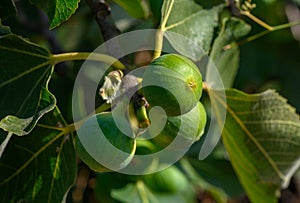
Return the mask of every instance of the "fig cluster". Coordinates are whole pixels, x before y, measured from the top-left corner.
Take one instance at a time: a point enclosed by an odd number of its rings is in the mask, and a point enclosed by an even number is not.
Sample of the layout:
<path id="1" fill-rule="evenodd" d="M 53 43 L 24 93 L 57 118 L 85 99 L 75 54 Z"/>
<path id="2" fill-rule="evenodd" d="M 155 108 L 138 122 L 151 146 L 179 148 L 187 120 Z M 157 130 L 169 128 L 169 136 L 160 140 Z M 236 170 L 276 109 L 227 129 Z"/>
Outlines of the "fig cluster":
<path id="1" fill-rule="evenodd" d="M 169 145 L 177 135 L 183 136 L 185 138 L 194 141 L 198 140 L 201 136 L 203 134 L 206 123 L 206 111 L 200 100 L 202 93 L 202 76 L 197 66 L 189 59 L 183 56 L 175 54 L 166 54 L 154 60 L 145 70 L 142 83 L 143 85 L 143 94 L 151 107 L 159 106 L 164 110 L 167 116 L 165 127 L 163 129 L 158 135 L 153 135 L 157 132 L 151 128 L 147 131 L 148 137 L 153 137 L 152 141 L 162 149 Z M 166 118 L 162 117 L 160 121 L 156 121 L 156 123 L 162 122 Z"/>
<path id="2" fill-rule="evenodd" d="M 113 158 L 121 163 L 113 164 L 121 168 L 127 166 L 134 155 L 134 149 L 136 154 L 143 154 L 146 150 L 140 150 L 139 146 L 148 146 L 140 143 L 148 142 L 155 147 L 150 150 L 152 153 L 163 149 L 172 143 L 172 142 L 178 135 L 185 139 L 194 142 L 200 138 L 204 131 L 206 123 L 206 111 L 200 100 L 202 93 L 202 76 L 197 66 L 189 59 L 183 56 L 175 54 L 165 54 L 152 62 L 145 70 L 139 86 L 138 96 L 130 97 L 130 107 L 126 115 L 120 115 L 120 117 L 128 118 L 128 123 L 124 123 L 132 129 L 133 136 L 124 135 L 124 133 L 116 128 L 120 127 L 114 123 L 113 117 L 113 113 L 101 113 L 95 116 L 98 124 L 108 141 L 117 148 L 122 149 L 128 152 L 128 156 Z M 105 171 L 109 170 L 96 161 L 99 160 L 106 154 L 110 155 L 108 150 L 101 154 L 101 149 L 106 146 L 96 146 L 95 140 L 84 139 L 79 140 L 77 135 L 76 140 L 76 145 L 77 151 L 81 159 L 95 171 Z M 161 107 L 165 112 L 164 116 L 154 118 L 154 120 L 149 119 L 149 114 L 152 108 L 157 106 Z M 110 85 L 105 84 L 101 90 L 101 95 L 107 95 L 104 91 L 126 86 L 127 85 L 116 83 L 122 80 L 117 80 L 112 89 Z M 85 140 L 85 145 L 97 149 L 93 151 L 99 151 L 99 157 L 95 157 L 96 152 L 92 155 L 84 148 L 81 140 Z M 161 123 L 165 124 L 159 132 L 152 126 Z M 86 129 L 80 130 L 93 133 L 90 125 L 83 125 Z M 113 95 L 120 95 L 112 91 L 107 97 L 111 100 L 115 99 Z M 138 140 L 143 135 L 152 138 L 147 140 Z M 138 132 L 133 127 L 144 128 Z M 177 173 L 176 171 L 172 170 L 172 174 Z M 114 107 L 121 109 L 124 107 L 117 107 Z M 94 135 L 85 135 L 92 137 Z M 126 92 L 123 87 L 122 91 Z M 161 184 L 158 182 L 154 184 Z M 111 74 L 111 77 L 115 76 Z"/>

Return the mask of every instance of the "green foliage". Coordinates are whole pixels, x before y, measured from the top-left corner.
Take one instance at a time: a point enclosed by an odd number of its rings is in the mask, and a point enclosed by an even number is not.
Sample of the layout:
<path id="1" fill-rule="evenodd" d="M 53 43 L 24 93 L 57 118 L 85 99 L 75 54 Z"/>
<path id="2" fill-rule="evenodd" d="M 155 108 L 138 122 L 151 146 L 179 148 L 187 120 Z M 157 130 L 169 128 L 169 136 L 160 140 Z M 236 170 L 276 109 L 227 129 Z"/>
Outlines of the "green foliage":
<path id="1" fill-rule="evenodd" d="M 220 4 L 211 8 L 204 8 L 199 5 L 193 1 L 187 0 L 180 1 L 166 0 L 162 7 L 162 15 L 161 22 L 167 21 L 164 26 L 164 30 L 171 31 L 180 34 L 184 36 L 191 41 L 191 46 L 189 46 L 188 53 L 192 54 L 194 60 L 199 60 L 203 56 L 203 52 L 208 52 L 210 48 L 213 39 L 214 33 L 214 29 L 218 26 L 219 14 L 222 10 L 225 4 Z M 181 53 L 185 53 L 188 51 L 182 49 L 187 46 L 182 45 L 180 41 L 170 35 L 167 34 L 166 37 L 175 49 Z M 203 50 L 199 50 L 200 46 Z"/>
<path id="2" fill-rule="evenodd" d="M 180 203 L 189 202 L 195 202 L 195 198 L 190 191 L 185 191 L 185 193 L 180 193 L 170 194 L 158 192 L 151 190 L 146 184 L 141 181 L 136 182 L 135 184 L 131 183 L 129 184 L 124 187 L 125 188 L 119 189 L 114 189 L 111 194 L 113 198 L 122 202 L 127 203 L 141 203 L 145 202 L 158 203 L 162 202 L 167 203 L 171 203 L 176 202 Z M 188 188 L 186 189 L 190 189 L 192 188 Z"/>
<path id="3" fill-rule="evenodd" d="M 196 169 L 197 165 L 194 168 L 192 164 L 199 164 L 199 162 L 198 161 L 188 160 L 183 159 L 182 161 L 181 159 L 181 164 L 184 170 L 187 174 L 187 176 L 191 179 L 191 183 L 195 185 L 197 187 L 199 187 L 205 190 L 210 193 L 211 196 L 218 202 L 222 203 L 227 201 L 228 197 L 224 190 L 212 184 L 211 184 L 206 180 L 199 174 L 198 175 L 198 171 L 201 171 L 203 173 L 202 171 L 208 169 L 200 168 L 199 165 Z M 222 169 L 224 170 L 225 166 L 226 165 L 221 165 Z M 216 173 L 214 173 L 212 177 L 216 177 L 214 176 L 218 174 Z M 217 164 L 214 164 L 214 168 L 216 165 Z M 218 171 L 219 175 L 220 174 L 219 172 L 221 171 Z M 210 173 L 212 172 L 211 170 Z M 230 187 L 232 186 L 231 184 Z"/>
<path id="4" fill-rule="evenodd" d="M 253 95 L 249 95 L 236 90 L 226 90 L 227 105 L 226 104 L 228 112 L 222 138 L 225 146 L 229 154 L 231 162 L 239 178 L 250 198 L 253 202 L 277 202 L 276 198 L 279 194 L 280 187 L 286 187 L 289 182 L 292 175 L 299 166 L 299 156 L 300 152 L 299 141 L 299 132 L 300 128 L 299 117 L 295 112 L 295 109 L 286 103 L 286 100 L 273 91 L 270 90 L 260 94 Z M 218 95 L 214 95 L 217 101 L 222 103 Z"/>
<path id="5" fill-rule="evenodd" d="M 38 7 L 44 11 L 48 16 L 50 22 L 49 24 L 49 28 L 52 29 L 58 26 L 63 22 L 69 19 L 75 12 L 78 7 L 79 0 L 59 0 L 55 1 L 43 0 L 30 0 L 32 4 L 36 5 Z"/>
<path id="6" fill-rule="evenodd" d="M 1 81 L 0 86 L 0 103 L 1 109 L 0 118 L 1 116 L 0 126 L 3 130 L 12 132 L 17 135 L 23 135 L 27 134 L 32 130 L 39 119 L 46 113 L 50 111 L 55 107 L 56 101 L 55 97 L 47 90 L 49 80 L 53 70 L 53 65 L 50 58 L 51 54 L 46 50 L 37 45 L 31 43 L 13 34 L 10 34 L 0 38 L 0 44 L 1 66 L 0 68 L 2 73 L 0 77 Z"/>
<path id="7" fill-rule="evenodd" d="M 0 182 L 0 202 L 18 202 L 22 201 L 31 202 L 45 202 L 52 203 L 60 202 L 70 186 L 74 181 L 76 173 L 76 165 L 72 134 L 59 127 L 66 125 L 61 117 L 60 113 L 56 110 L 45 115 L 41 120 L 38 125 L 29 135 L 21 137 L 14 136 L 9 143 L 2 156 L 0 162 L 0 171 L 1 175 Z"/>
<path id="8" fill-rule="evenodd" d="M 236 74 L 238 70 L 240 54 L 239 48 L 235 47 L 230 49 L 224 50 L 225 46 L 233 42 L 237 39 L 249 33 L 251 27 L 243 21 L 234 17 L 229 17 L 226 14 L 222 19 L 221 18 L 222 22 L 219 33 L 217 37 L 214 41 L 210 55 L 211 62 L 216 66 L 222 78 L 223 82 L 225 88 L 229 88 L 232 87 Z"/>
<path id="9" fill-rule="evenodd" d="M 116 24 L 124 27 L 126 31 L 142 28 L 159 28 L 156 38 L 156 49 L 153 54 L 154 64 L 175 69 L 179 62 L 174 58 L 167 63 L 157 63 L 168 55 L 161 56 L 164 46 L 170 46 L 180 54 L 189 53 L 192 60 L 208 65 L 206 75 L 215 65 L 219 72 L 226 90 L 223 96 L 219 90 L 213 89 L 207 81 L 196 90 L 198 106 L 187 110 L 183 115 L 163 117 L 152 117 L 151 125 L 167 122 L 158 136 L 150 140 L 140 140 L 139 137 L 154 133 L 147 129 L 137 131 L 133 130 L 133 122 L 140 122 L 140 117 L 148 120 L 148 103 L 137 99 L 148 99 L 150 104 L 153 95 L 167 107 L 171 107 L 170 98 L 166 99 L 166 93 L 158 89 L 153 90 L 151 97 L 140 90 L 130 101 L 130 109 L 122 105 L 110 106 L 97 95 L 96 100 L 97 114 L 88 116 L 76 123 L 66 123 L 57 105 L 64 109 L 65 114 L 71 115 L 70 97 L 72 88 L 65 88 L 66 81 L 72 85 L 78 70 L 79 63 L 67 63 L 56 65 L 60 62 L 74 60 L 85 60 L 90 53 L 77 53 L 51 54 L 49 50 L 58 50 L 62 47 L 75 48 L 79 50 L 93 50 L 102 39 L 98 34 L 88 35 L 95 32 L 96 23 L 93 24 L 89 9 L 82 3 L 75 17 L 57 30 L 39 30 L 26 21 L 26 14 L 21 7 L 19 18 L 12 18 L 16 13 L 14 2 L 10 0 L 4 0 L 0 7 L 0 191 L 0 202 L 67 202 L 74 196 L 68 191 L 74 183 L 78 166 L 75 155 L 75 149 L 79 156 L 81 167 L 86 167 L 82 161 L 92 170 L 98 172 L 91 175 L 97 183 L 94 189 L 95 196 L 102 202 L 178 202 L 186 203 L 195 202 L 205 194 L 216 202 L 227 202 L 245 193 L 251 202 L 278 202 L 281 190 L 288 186 L 292 176 L 299 167 L 300 151 L 300 127 L 299 116 L 289 102 L 300 107 L 298 99 L 299 50 L 290 31 L 273 34 L 274 31 L 289 27 L 293 24 L 286 24 L 273 27 L 265 23 L 252 14 L 252 11 L 265 15 L 266 19 L 273 19 L 270 11 L 263 6 L 268 2 L 273 7 L 283 7 L 284 2 L 274 1 L 257 2 L 258 10 L 254 9 L 251 0 L 235 1 L 215 0 L 211 1 L 197 0 L 166 0 L 162 1 L 148 0 L 112 0 L 133 17 L 144 21 L 120 19 Z M 138 163 L 134 156 L 161 151 L 170 144 L 177 134 L 194 143 L 189 153 L 173 166 L 155 174 L 134 176 L 114 172 Z M 79 0 L 29 1 L 46 13 L 49 19 L 49 28 L 53 29 L 69 19 L 79 7 Z M 227 113 L 222 136 L 222 141 L 206 160 L 199 161 L 197 155 L 194 151 L 206 136 L 207 128 L 223 128 L 208 122 L 212 112 L 216 114 L 216 123 L 221 124 L 222 109 Z M 180 89 L 176 74 L 166 73 L 158 67 L 152 79 L 165 80 L 183 98 L 178 102 L 191 99 L 186 90 Z M 118 34 L 110 16 L 104 16 L 103 21 L 98 22 L 103 32 L 112 32 L 113 37 Z M 110 110 L 120 111 L 127 108 L 126 114 L 116 116 L 126 121 L 124 127 L 130 136 L 125 135 L 117 126 Z M 133 69 L 141 64 L 135 64 L 130 55 L 114 64 L 116 69 L 125 69 L 121 61 Z M 89 59 L 106 63 L 116 62 L 113 57 L 101 54 L 92 54 Z M 281 96 L 275 90 L 269 90 L 256 94 L 248 94 L 242 91 L 260 91 L 270 88 L 279 87 L 288 100 Z M 268 34 L 272 34 L 253 45 L 248 42 Z M 174 33 L 189 39 L 188 45 L 178 39 Z M 78 177 L 75 188 L 82 187 L 82 177 Z M 75 26 L 79 34 L 64 30 Z M 154 160 L 150 167 L 157 168 L 162 166 Z M 50 92 L 47 86 L 51 78 L 54 85 Z M 145 78 L 136 78 L 139 84 L 147 82 Z M 250 17 L 248 21 L 239 17 L 236 13 Z M 201 61 L 206 53 L 212 61 Z M 278 14 L 274 19 L 285 19 L 284 14 Z M 29 40 L 15 34 L 21 31 Z M 187 73 L 181 70 L 176 72 L 181 76 Z M 142 59 L 147 58 L 148 53 L 142 53 Z M 184 61 L 189 67 L 194 66 L 190 62 Z M 63 45 L 57 47 L 57 38 Z M 198 101 L 201 94 L 204 105 Z M 85 98 L 79 98 L 84 107 Z M 78 36 L 70 36 L 69 40 L 64 39 L 70 34 Z M 284 80 L 276 80 L 279 74 Z M 63 101 L 57 102 L 56 95 Z M 156 26 L 158 16 L 162 17 Z M 15 1 L 18 9 L 20 1 Z M 137 116 L 140 109 L 145 110 Z M 242 90 L 233 89 L 234 86 Z"/>

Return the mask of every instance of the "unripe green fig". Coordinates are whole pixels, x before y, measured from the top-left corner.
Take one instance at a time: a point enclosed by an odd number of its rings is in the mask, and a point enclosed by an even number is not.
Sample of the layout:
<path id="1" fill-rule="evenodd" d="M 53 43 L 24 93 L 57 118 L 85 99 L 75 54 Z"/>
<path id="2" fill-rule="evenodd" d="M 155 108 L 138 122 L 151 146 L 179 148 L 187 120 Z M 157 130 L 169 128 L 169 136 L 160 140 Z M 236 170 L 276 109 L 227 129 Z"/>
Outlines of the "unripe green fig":
<path id="1" fill-rule="evenodd" d="M 135 152 L 136 146 L 136 140 L 124 134 L 115 123 L 113 118 L 112 113 L 100 113 L 88 119 L 80 128 L 75 139 L 75 145 L 77 153 L 81 160 L 87 164 L 93 171 L 101 172 L 121 169 L 125 167 L 129 164 L 133 157 Z M 107 167 L 102 165 L 102 163 L 108 163 Z M 99 127 L 100 128 L 102 132 L 99 131 Z M 133 131 L 131 136 L 133 137 Z"/>
<path id="2" fill-rule="evenodd" d="M 153 122 L 151 122 L 151 125 L 157 125 L 161 123 L 165 123 L 165 125 L 159 134 L 157 134 L 157 126 L 152 126 L 145 132 L 140 136 L 149 137 L 154 137 L 148 141 L 150 141 L 155 145 L 162 149 L 168 146 L 173 140 L 177 136 L 181 136 L 185 139 L 189 140 L 191 143 L 197 141 L 203 135 L 205 126 L 206 125 L 207 117 L 205 109 L 201 102 L 198 102 L 196 106 L 192 110 L 185 114 L 180 116 L 172 117 L 170 116 L 166 118 L 157 116 Z M 139 140 L 136 141 L 139 142 Z"/>
<path id="3" fill-rule="evenodd" d="M 190 111 L 196 105 L 200 98 L 202 94 L 202 77 L 200 72 L 197 66 L 189 59 L 183 56 L 175 54 L 166 54 L 156 59 L 148 66 L 147 66 L 143 76 L 143 80 L 142 84 L 143 88 L 143 93 L 146 99 L 152 107 L 155 106 L 159 106 L 163 108 L 168 116 L 176 116 L 184 114 Z"/>
<path id="4" fill-rule="evenodd" d="M 152 174 L 143 176 L 144 181 L 147 186 L 154 191 L 164 193 L 175 193 L 181 191 L 183 191 L 188 188 L 189 184 L 187 179 L 181 171 L 174 166 L 170 166 L 170 167 L 162 171 Z"/>

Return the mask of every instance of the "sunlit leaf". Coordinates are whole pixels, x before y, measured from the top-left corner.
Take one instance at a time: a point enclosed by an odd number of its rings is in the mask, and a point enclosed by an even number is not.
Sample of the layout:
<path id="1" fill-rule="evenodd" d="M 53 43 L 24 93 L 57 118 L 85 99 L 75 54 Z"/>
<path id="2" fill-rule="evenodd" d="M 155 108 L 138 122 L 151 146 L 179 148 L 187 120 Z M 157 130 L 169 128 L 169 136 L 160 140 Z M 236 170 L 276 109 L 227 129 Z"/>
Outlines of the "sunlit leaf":
<path id="1" fill-rule="evenodd" d="M 21 137 L 13 136 L 8 145 L 0 161 L 0 202 L 34 202 L 38 203 L 42 202 L 53 203 L 61 202 L 65 193 L 74 182 L 76 173 L 76 169 L 75 152 L 72 140 L 72 134 L 67 134 L 61 127 L 65 124 L 57 110 L 56 110 L 45 115 L 41 120 L 37 126 L 29 135 Z"/>
<path id="2" fill-rule="evenodd" d="M 227 116 L 225 126 L 222 137 L 226 149 L 229 154 L 231 162 L 239 178 L 249 197 L 252 202 L 276 202 L 279 195 L 280 189 L 287 186 L 291 177 L 300 164 L 300 126 L 299 115 L 296 114 L 294 108 L 287 104 L 286 100 L 275 92 L 271 90 L 259 94 L 249 95 L 237 90 L 226 90 L 227 105 L 221 100 L 216 92 L 211 94 L 212 98 L 221 105 L 227 108 Z"/>
<path id="3" fill-rule="evenodd" d="M 69 19 L 75 12 L 78 7 L 79 0 L 58 0 L 54 1 L 48 0 L 30 0 L 32 4 L 36 5 L 46 13 L 47 13 L 50 23 L 49 28 L 52 29 L 58 26 L 63 22 Z"/>
<path id="4" fill-rule="evenodd" d="M 214 33 L 214 29 L 218 24 L 219 14 L 222 10 L 225 4 L 220 4 L 216 6 L 209 8 L 205 8 L 199 4 L 192 0 L 165 0 L 162 8 L 162 12 L 161 25 L 163 30 L 171 31 L 182 35 L 190 40 L 190 45 L 185 45 L 181 44 L 179 40 L 175 37 L 171 35 L 166 34 L 166 37 L 175 49 L 180 52 L 183 47 L 187 46 L 191 49 L 188 51 L 192 54 L 194 59 L 202 59 L 203 51 L 208 52 L 210 48 Z M 203 49 L 204 50 L 199 50 L 199 47 Z"/>

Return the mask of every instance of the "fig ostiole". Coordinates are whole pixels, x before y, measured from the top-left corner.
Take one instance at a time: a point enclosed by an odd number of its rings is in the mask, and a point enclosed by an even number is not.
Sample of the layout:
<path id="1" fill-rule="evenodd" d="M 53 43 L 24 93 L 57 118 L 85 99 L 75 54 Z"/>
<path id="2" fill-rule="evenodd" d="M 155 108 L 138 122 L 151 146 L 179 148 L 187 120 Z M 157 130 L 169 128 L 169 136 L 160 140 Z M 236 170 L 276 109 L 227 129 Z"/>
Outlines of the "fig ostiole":
<path id="1" fill-rule="evenodd" d="M 151 106 L 159 106 L 163 108 L 168 116 L 176 116 L 184 114 L 188 112 L 195 107 L 200 98 L 202 94 L 202 76 L 197 66 L 189 59 L 183 56 L 175 54 L 166 54 L 156 59 L 148 66 L 147 66 L 143 76 L 142 86 L 143 93 L 145 97 Z"/>

